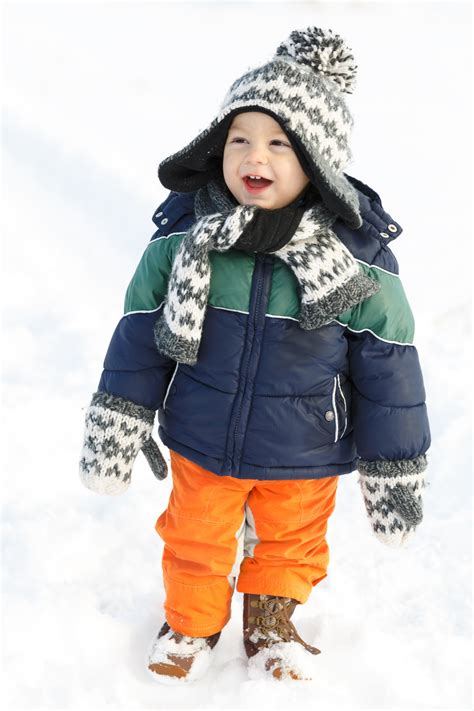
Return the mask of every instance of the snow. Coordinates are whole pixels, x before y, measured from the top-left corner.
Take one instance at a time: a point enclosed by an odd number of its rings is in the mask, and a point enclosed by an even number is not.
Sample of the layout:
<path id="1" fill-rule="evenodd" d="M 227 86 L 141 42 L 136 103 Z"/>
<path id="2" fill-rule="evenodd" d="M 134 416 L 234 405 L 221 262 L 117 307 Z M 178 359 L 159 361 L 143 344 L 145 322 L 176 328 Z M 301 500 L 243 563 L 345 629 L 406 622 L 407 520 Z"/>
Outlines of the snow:
<path id="1" fill-rule="evenodd" d="M 471 118 L 468 104 L 469 6 L 461 3 L 88 3 L 18 3 L 4 5 L 3 218 L 3 512 L 2 517 L 3 707 L 9 709 L 286 709 L 291 708 L 470 709 L 471 595 L 471 508 L 470 405 L 472 342 L 470 333 L 471 223 L 468 159 Z M 167 193 L 155 177 L 158 162 L 180 148 L 210 123 L 230 83 L 248 68 L 266 60 L 291 29 L 312 24 L 329 27 L 346 37 L 357 59 L 360 80 L 350 101 L 356 121 L 353 146 L 354 162 L 347 171 L 372 186 L 405 232 L 393 245 L 417 325 L 416 342 L 423 365 L 432 430 L 424 521 L 407 549 L 394 550 L 382 545 L 371 532 L 355 473 L 341 478 L 328 536 L 331 555 L 329 574 L 292 616 L 303 639 L 323 650 L 315 659 L 315 680 L 302 684 L 249 678 L 241 637 L 242 595 L 234 593 L 233 615 L 213 653 L 213 665 L 203 680 L 182 688 L 158 687 L 147 674 L 145 652 L 162 623 L 161 541 L 153 527 L 168 500 L 171 480 L 157 483 L 141 454 L 135 465 L 130 489 L 121 497 L 101 497 L 83 488 L 78 473 L 85 410 L 96 387 L 109 339 L 121 314 L 126 286 L 154 229 L 150 218 Z"/>
<path id="2" fill-rule="evenodd" d="M 272 676 L 274 671 L 280 674 L 282 679 L 287 680 L 295 679 L 299 681 L 309 681 L 314 678 L 317 668 L 313 655 L 309 652 L 299 643 L 292 641 L 281 643 L 276 643 L 269 647 L 261 650 L 249 660 L 248 667 L 249 679 L 257 681 L 272 681 Z M 280 679 L 274 677 L 273 681 L 278 683 Z"/>
<path id="3" fill-rule="evenodd" d="M 178 641 L 171 628 L 166 634 L 153 640 L 146 658 L 146 665 L 163 664 L 168 665 L 173 662 L 174 655 L 184 658 L 193 657 L 193 661 L 187 675 L 183 677 L 170 677 L 158 674 L 150 670 L 152 677 L 159 683 L 164 683 L 168 685 L 173 685 L 192 682 L 202 679 L 205 675 L 211 664 L 214 650 L 209 647 L 205 638 L 184 636 Z M 171 663 L 168 655 L 172 655 Z"/>

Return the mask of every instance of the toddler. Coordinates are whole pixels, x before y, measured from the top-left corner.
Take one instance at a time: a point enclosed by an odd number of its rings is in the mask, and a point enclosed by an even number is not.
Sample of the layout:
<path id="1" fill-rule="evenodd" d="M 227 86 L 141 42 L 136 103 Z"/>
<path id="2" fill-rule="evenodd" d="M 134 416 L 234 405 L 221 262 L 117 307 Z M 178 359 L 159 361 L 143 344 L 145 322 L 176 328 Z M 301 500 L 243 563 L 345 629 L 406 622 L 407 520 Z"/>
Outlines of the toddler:
<path id="1" fill-rule="evenodd" d="M 353 55 L 341 37 L 330 30 L 312 27 L 291 33 L 268 63 L 247 72 L 232 84 L 214 121 L 191 143 L 159 164 L 159 180 L 171 192 L 154 217 L 157 228 L 126 291 L 125 312 L 112 337 L 100 382 L 87 411 L 84 447 L 80 464 L 81 480 L 91 491 L 117 495 L 129 487 L 133 462 L 141 448 L 157 478 L 166 476 L 167 464 L 151 434 L 157 411 L 160 437 L 170 451 L 173 486 L 168 505 L 155 526 L 164 543 L 165 621 L 149 649 L 148 669 L 158 681 L 193 680 L 205 674 L 222 630 L 229 619 L 234 585 L 243 595 L 243 639 L 251 677 L 263 673 L 278 679 L 312 679 L 318 649 L 301 639 L 290 616 L 327 575 L 329 556 L 326 534 L 329 518 L 334 509 L 338 477 L 357 470 L 368 517 L 376 537 L 390 546 L 405 546 L 422 519 L 422 498 L 430 437 L 422 375 L 413 338 L 415 325 L 389 244 L 401 234 L 401 226 L 385 211 L 378 193 L 343 171 L 351 158 L 349 143 L 353 120 L 345 100 L 354 87 L 356 72 Z"/>

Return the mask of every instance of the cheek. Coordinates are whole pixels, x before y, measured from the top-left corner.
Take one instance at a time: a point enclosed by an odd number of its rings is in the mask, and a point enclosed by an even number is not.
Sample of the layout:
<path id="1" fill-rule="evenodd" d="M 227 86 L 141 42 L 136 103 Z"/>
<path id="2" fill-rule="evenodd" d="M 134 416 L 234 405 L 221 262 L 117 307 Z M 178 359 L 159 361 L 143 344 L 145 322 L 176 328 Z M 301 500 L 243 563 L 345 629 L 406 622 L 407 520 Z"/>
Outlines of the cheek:
<path id="1" fill-rule="evenodd" d="M 236 157 L 230 152 L 224 152 L 223 159 L 223 171 L 228 174 L 232 173 L 235 169 L 237 165 Z"/>
<path id="2" fill-rule="evenodd" d="M 295 185 L 303 187 L 305 185 L 309 182 L 309 179 L 299 165 L 295 166 L 293 165 L 289 172 L 291 181 Z"/>
<path id="3" fill-rule="evenodd" d="M 239 166 L 238 161 L 235 160 L 235 156 L 229 155 L 224 154 L 223 159 L 222 168 L 224 179 L 226 183 L 228 188 L 235 194 L 239 187 L 240 182 L 239 171 Z"/>

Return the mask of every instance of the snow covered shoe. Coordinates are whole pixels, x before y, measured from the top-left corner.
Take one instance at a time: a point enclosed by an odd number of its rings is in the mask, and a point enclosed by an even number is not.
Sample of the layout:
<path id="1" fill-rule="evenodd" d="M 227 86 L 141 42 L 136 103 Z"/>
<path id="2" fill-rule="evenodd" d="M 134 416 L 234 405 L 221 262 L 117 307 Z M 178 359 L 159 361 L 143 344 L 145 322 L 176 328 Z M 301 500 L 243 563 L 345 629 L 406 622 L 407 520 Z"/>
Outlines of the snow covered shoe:
<path id="1" fill-rule="evenodd" d="M 202 677 L 206 672 L 210 664 L 212 650 L 218 642 L 221 631 L 207 637 L 191 637 L 172 630 L 165 621 L 157 636 L 153 641 L 148 656 L 148 669 L 158 681 L 164 682 L 180 680 L 187 681 L 193 681 Z"/>
<path id="2" fill-rule="evenodd" d="M 258 679 L 269 673 L 278 679 L 311 680 L 313 671 L 314 661 L 311 655 L 317 655 L 321 651 L 303 641 L 290 619 L 298 602 L 291 598 L 245 593 L 244 598 L 244 645 L 249 661 L 249 674 L 252 679 Z"/>

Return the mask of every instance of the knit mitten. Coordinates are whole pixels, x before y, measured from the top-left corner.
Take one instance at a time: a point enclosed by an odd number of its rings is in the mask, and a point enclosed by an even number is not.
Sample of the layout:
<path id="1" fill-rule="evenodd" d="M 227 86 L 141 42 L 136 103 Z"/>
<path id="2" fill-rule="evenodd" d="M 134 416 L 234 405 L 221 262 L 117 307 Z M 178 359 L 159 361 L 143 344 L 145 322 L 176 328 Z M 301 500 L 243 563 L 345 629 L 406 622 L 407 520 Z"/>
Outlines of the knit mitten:
<path id="1" fill-rule="evenodd" d="M 136 404 L 128 400 L 102 392 L 95 392 L 86 413 L 84 443 L 79 467 L 81 480 L 85 486 L 96 493 L 114 495 L 124 493 L 130 485 L 132 466 L 141 448 L 156 478 L 163 479 L 167 474 L 167 465 L 156 443 L 151 437 L 154 420 L 155 411 Z"/>
<path id="2" fill-rule="evenodd" d="M 421 522 L 423 518 L 422 493 L 426 485 L 425 474 L 427 463 L 425 454 L 411 460 L 387 461 L 370 461 L 362 460 L 358 461 L 359 480 L 366 508 L 372 528 L 377 538 L 385 544 L 392 547 L 404 547 L 413 536 L 416 528 Z"/>

